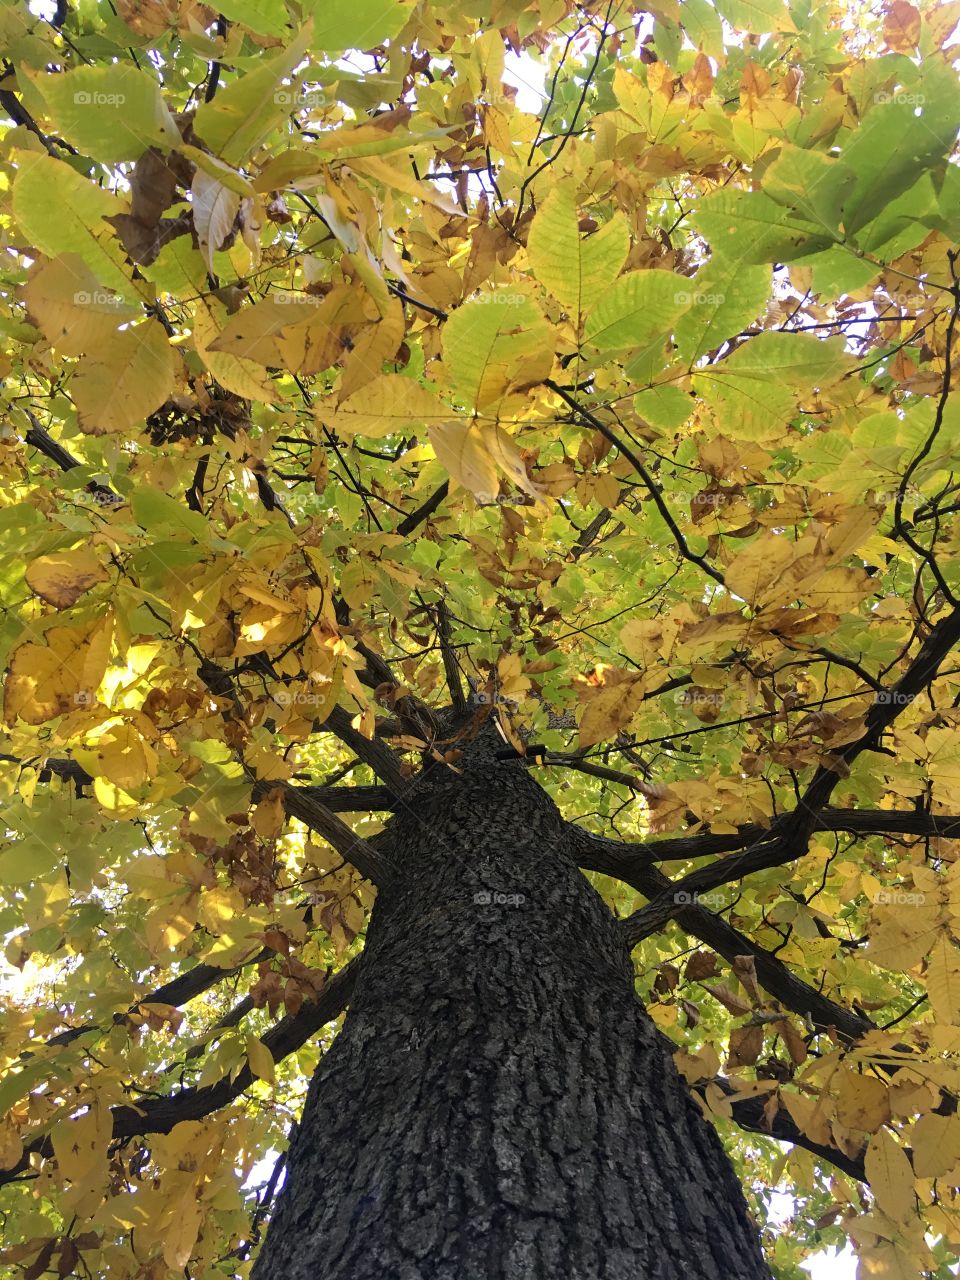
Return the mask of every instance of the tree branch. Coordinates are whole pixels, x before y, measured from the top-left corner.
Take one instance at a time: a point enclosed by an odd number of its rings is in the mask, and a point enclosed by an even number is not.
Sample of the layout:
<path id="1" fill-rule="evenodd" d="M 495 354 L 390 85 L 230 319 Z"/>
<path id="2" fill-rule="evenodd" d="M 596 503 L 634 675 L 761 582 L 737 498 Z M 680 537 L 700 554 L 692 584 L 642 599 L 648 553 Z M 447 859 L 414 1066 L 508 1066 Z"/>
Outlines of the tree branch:
<path id="1" fill-rule="evenodd" d="M 403 518 L 394 529 L 394 533 L 404 536 L 408 535 L 435 512 L 447 496 L 449 489 L 449 481 L 444 481 L 426 501 L 413 512 Z"/>
<path id="2" fill-rule="evenodd" d="M 258 801 L 278 786 L 282 791 L 285 811 L 324 837 L 345 860 L 350 863 L 367 879 L 377 885 L 383 885 L 392 877 L 393 869 L 374 843 L 359 836 L 320 801 L 311 796 L 309 788 L 297 788 L 284 781 L 257 780 L 253 786 L 253 795 Z"/>
<path id="3" fill-rule="evenodd" d="M 185 1089 L 175 1094 L 160 1098 L 144 1096 L 130 1104 L 111 1108 L 113 1126 L 112 1137 L 114 1141 L 149 1133 L 169 1133 L 178 1123 L 201 1119 L 228 1104 L 250 1087 L 254 1078 L 247 1064 L 234 1078 L 224 1077 L 211 1085 Z M 353 995 L 359 970 L 358 959 L 354 959 L 330 980 L 313 1002 L 305 1003 L 296 1015 L 284 1017 L 261 1038 L 276 1062 L 285 1058 L 343 1012 Z M 15 1166 L 0 1173 L 0 1186 L 15 1181 L 30 1168 L 30 1156 L 36 1154 L 48 1159 L 54 1152 L 49 1136 L 41 1136 L 25 1144 L 23 1154 Z"/>
<path id="4" fill-rule="evenodd" d="M 679 906 L 675 918 L 685 931 L 713 948 L 732 965 L 738 957 L 749 955 L 754 958 L 758 982 L 785 1007 L 824 1031 L 835 1030 L 845 1041 L 853 1043 L 875 1027 L 873 1022 L 838 1005 L 790 972 L 781 961 L 709 910 L 696 904 Z M 627 872 L 620 857 L 611 857 L 607 847 L 608 842 L 568 823 L 573 842 L 574 855 L 581 867 L 618 877 L 652 900 L 671 889 L 671 882 L 655 866 L 639 864 Z"/>
<path id="5" fill-rule="evenodd" d="M 349 713 L 343 707 L 335 706 L 321 728 L 333 733 L 373 770 L 394 793 L 398 794 L 408 785 L 401 770 L 399 756 L 384 743 L 375 738 L 369 740 L 352 725 Z"/>
<path id="6" fill-rule="evenodd" d="M 725 585 L 724 577 L 705 558 L 692 551 L 663 498 L 662 494 L 653 478 L 633 451 L 614 434 L 603 422 L 552 379 L 545 379 L 544 384 L 562 398 L 579 416 L 613 445 L 631 464 L 641 477 L 660 514 L 669 528 L 678 549 L 683 558 L 697 565 L 717 583 Z"/>

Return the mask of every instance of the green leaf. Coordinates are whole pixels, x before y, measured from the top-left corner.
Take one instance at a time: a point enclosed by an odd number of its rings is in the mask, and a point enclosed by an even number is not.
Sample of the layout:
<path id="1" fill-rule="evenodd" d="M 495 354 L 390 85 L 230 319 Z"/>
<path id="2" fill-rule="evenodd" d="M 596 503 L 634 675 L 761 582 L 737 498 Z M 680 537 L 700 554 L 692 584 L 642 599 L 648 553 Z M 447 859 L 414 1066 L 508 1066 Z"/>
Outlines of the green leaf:
<path id="1" fill-rule="evenodd" d="M 849 234 L 857 231 L 878 216 L 889 203 L 913 186 L 923 173 L 949 154 L 956 140 L 960 89 L 951 98 L 944 94 L 939 95 L 936 103 L 926 100 L 919 106 L 912 101 L 894 100 L 875 106 L 851 137 L 841 154 L 841 159 L 856 175 L 856 183 L 843 206 L 844 229 Z"/>
<path id="2" fill-rule="evenodd" d="M 177 127 L 161 96 L 160 88 L 154 78 L 134 66 L 120 63 L 106 66 L 83 66 L 69 72 L 44 75 L 34 78 L 34 84 L 43 95 L 58 132 L 85 153 L 105 163 L 136 160 L 152 145 L 168 149 L 177 147 L 181 140 Z"/>
<path id="3" fill-rule="evenodd" d="M 289 46 L 261 63 L 220 90 L 213 101 L 203 103 L 197 111 L 194 125 L 196 134 L 223 160 L 232 165 L 243 164 L 250 155 L 290 113 L 289 94 L 282 89 L 282 83 L 299 64 L 310 46 L 313 33 L 312 23 L 308 22 Z"/>
<path id="4" fill-rule="evenodd" d="M 695 408 L 694 397 L 673 386 L 663 385 L 648 388 L 640 392 L 634 397 L 633 404 L 636 413 L 654 426 L 666 431 L 675 431 L 691 416 Z"/>
<path id="5" fill-rule="evenodd" d="M 136 522 L 152 534 L 161 530 L 183 532 L 200 541 L 208 541 L 211 530 L 208 522 L 202 514 L 189 510 L 182 501 L 154 488 L 138 487 L 132 493 L 130 499 L 131 506 Z"/>
<path id="6" fill-rule="evenodd" d="M 349 49 L 368 50 L 394 38 L 404 27 L 412 11 L 408 5 L 397 0 L 313 0 L 311 10 L 316 26 L 311 46 L 325 53 L 338 53 Z"/>
<path id="7" fill-rule="evenodd" d="M 785 143 L 779 150 L 776 158 L 763 175 L 762 183 L 764 193 L 779 204 L 796 211 L 801 218 L 817 226 L 833 239 L 841 239 L 840 223 L 843 204 L 856 182 L 856 174 L 846 165 L 817 151 L 811 151 Z"/>
<path id="8" fill-rule="evenodd" d="M 283 37 L 291 30 L 291 19 L 283 0 L 225 0 L 225 3 L 218 4 L 218 9 L 230 22 L 245 26 L 251 30 L 268 36 Z"/>
<path id="9" fill-rule="evenodd" d="M 680 0 L 680 22 L 693 44 L 710 57 L 720 59 L 723 55 L 723 32 L 720 17 L 716 8 L 706 0 Z"/>
<path id="10" fill-rule="evenodd" d="M 601 298 L 617 277 L 626 259 L 630 246 L 629 230 L 625 217 L 619 213 L 593 234 L 583 237 L 578 230 L 577 207 L 573 186 L 563 183 L 550 194 L 533 221 L 528 241 L 528 253 L 535 276 L 560 302 L 571 317 L 578 321 Z"/>
<path id="11" fill-rule="evenodd" d="M 757 34 L 767 34 L 777 32 L 794 32 L 796 27 L 787 9 L 781 0 L 716 0 L 717 11 L 735 30 Z"/>
<path id="12" fill-rule="evenodd" d="M 887 204 L 879 215 L 857 233 L 856 242 L 864 252 L 888 262 L 895 260 L 920 244 L 928 235 L 929 221 L 935 217 L 938 207 L 938 197 L 930 174 L 926 173 L 907 190 Z"/>
<path id="13" fill-rule="evenodd" d="M 748 341 L 720 363 L 697 372 L 694 378 L 695 388 L 713 412 L 720 430 L 738 439 L 765 440 L 783 436 L 796 413 L 798 396 L 835 380 L 853 363 L 844 352 L 842 339 L 821 341 L 812 335 L 768 332 Z"/>
<path id="14" fill-rule="evenodd" d="M 742 263 L 791 262 L 827 248 L 834 238 L 817 225 L 762 192 L 724 191 L 715 192 L 702 200 L 691 219 L 698 231 L 707 239 L 714 254 Z"/>
<path id="15" fill-rule="evenodd" d="M 137 301 L 137 294 L 122 265 L 125 255 L 115 235 L 103 219 L 124 212 L 124 206 L 116 197 L 94 185 L 66 163 L 43 154 L 21 153 L 12 193 L 14 215 L 34 247 L 52 258 L 71 253 L 78 254 L 101 283 L 128 301 Z M 57 200 L 49 198 L 56 191 Z"/>
<path id="16" fill-rule="evenodd" d="M 734 369 L 738 374 L 775 379 L 799 390 L 823 387 L 834 381 L 854 365 L 854 361 L 845 351 L 843 338 L 820 339 L 811 334 L 767 331 L 747 341 L 716 368 Z"/>
<path id="17" fill-rule="evenodd" d="M 670 271 L 651 269 L 631 272 L 619 278 L 590 314 L 585 327 L 584 341 L 602 351 L 622 350 L 635 347 L 659 334 L 668 335 L 675 321 L 692 303 L 683 278 Z"/>
<path id="18" fill-rule="evenodd" d="M 694 303 L 677 323 L 675 336 L 679 356 L 690 364 L 706 352 L 717 348 L 722 342 L 738 333 L 763 313 L 769 298 L 771 285 L 771 267 L 762 265 L 732 267 L 729 263 L 721 259 L 690 280 L 690 295 Z"/>
<path id="19" fill-rule="evenodd" d="M 529 385 L 548 375 L 552 362 L 552 330 L 533 300 L 518 290 L 506 287 L 484 293 L 456 310 L 445 323 L 442 336 L 443 364 L 451 391 L 471 409 L 490 408 L 516 385 Z"/>

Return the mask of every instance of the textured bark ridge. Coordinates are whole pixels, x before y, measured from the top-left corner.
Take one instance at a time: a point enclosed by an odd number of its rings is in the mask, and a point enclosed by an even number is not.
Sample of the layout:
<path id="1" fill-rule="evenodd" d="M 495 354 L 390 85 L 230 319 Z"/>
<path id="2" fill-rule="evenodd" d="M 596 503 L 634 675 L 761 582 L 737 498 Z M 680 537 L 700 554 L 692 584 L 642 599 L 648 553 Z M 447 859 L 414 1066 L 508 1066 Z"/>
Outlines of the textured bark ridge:
<path id="1" fill-rule="evenodd" d="M 343 1030 L 313 1079 L 278 1207 L 253 1280 L 770 1280 L 738 1183 L 715 1133 L 699 1113 L 633 991 L 632 970 L 609 913 L 565 851 L 560 814 L 523 765 L 494 761 L 488 727 L 467 747 L 461 777 L 442 767 L 429 769 L 392 823 L 389 852 L 400 874 L 375 905 L 356 995 Z"/>

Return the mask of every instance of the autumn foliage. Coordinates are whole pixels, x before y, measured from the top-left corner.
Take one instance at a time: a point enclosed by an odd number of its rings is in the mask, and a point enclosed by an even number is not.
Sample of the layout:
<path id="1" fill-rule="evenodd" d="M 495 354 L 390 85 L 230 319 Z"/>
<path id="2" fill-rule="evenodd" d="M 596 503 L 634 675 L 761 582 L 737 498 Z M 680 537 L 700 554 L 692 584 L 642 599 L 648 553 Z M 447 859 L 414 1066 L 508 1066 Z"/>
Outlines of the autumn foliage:
<path id="1" fill-rule="evenodd" d="M 792 0 L 660 0 L 653 6 L 561 0 L 234 0 L 2 8 L 0 317 L 3 743 L 0 922 L 5 954 L 0 1085 L 3 1276 L 240 1277 L 250 1273 L 305 1085 L 347 1002 L 378 876 L 376 835 L 422 756 L 446 759 L 437 710 L 457 697 L 500 723 L 506 747 L 543 746 L 536 775 L 586 841 L 582 863 L 634 945 L 638 990 L 727 1142 L 761 1225 L 775 1187 L 798 1201 L 792 1231 L 763 1231 L 774 1274 L 795 1280 L 808 1253 L 852 1239 L 870 1280 L 950 1276 L 960 1248 L 960 662 L 960 399 L 950 395 L 957 377 L 960 81 L 954 64 L 960 3 L 865 6 Z"/>

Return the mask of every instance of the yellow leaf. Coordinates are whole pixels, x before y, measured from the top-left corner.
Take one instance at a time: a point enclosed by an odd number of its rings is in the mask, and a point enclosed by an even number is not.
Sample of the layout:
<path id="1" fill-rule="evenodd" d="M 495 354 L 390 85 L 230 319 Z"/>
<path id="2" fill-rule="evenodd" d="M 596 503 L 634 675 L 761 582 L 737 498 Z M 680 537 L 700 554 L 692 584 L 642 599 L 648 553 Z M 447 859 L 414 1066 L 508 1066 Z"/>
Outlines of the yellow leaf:
<path id="1" fill-rule="evenodd" d="M 112 1135 L 112 1119 L 109 1109 L 95 1102 L 78 1117 L 60 1120 L 52 1127 L 50 1135 L 60 1174 L 76 1184 L 94 1175 L 97 1165 L 105 1160 L 108 1144 Z"/>
<path id="2" fill-rule="evenodd" d="M 10 1169 L 16 1166 L 23 1152 L 23 1142 L 12 1119 L 8 1117 L 0 1125 L 0 1169 Z"/>
<path id="3" fill-rule="evenodd" d="M 62 551 L 39 557 L 29 564 L 25 574 L 26 582 L 35 593 L 59 609 L 70 608 L 82 594 L 92 586 L 107 579 L 107 573 L 94 553 L 85 547 Z"/>
<path id="4" fill-rule="evenodd" d="M 251 1034 L 246 1037 L 246 1051 L 248 1064 L 253 1075 L 270 1083 L 275 1083 L 275 1064 L 273 1056 L 263 1041 Z"/>
<path id="5" fill-rule="evenodd" d="M 538 499 L 543 496 L 543 491 L 529 479 L 525 466 L 518 447 L 504 429 L 495 424 L 481 423 L 478 427 L 481 442 L 486 451 L 497 467 L 518 487 Z"/>
<path id="6" fill-rule="evenodd" d="M 880 1079 L 843 1068 L 834 1078 L 835 1082 L 834 1096 L 837 1120 L 845 1126 L 871 1133 L 876 1132 L 890 1117 L 889 1092 L 887 1087 Z"/>
<path id="7" fill-rule="evenodd" d="M 832 1136 L 828 1118 L 829 1099 L 824 1095 L 816 1099 L 794 1092 L 785 1090 L 781 1095 L 784 1105 L 795 1123 L 812 1140 L 820 1144 L 831 1144 Z"/>
<path id="8" fill-rule="evenodd" d="M 487 448 L 487 441 L 477 427 L 465 422 L 449 422 L 429 427 L 428 434 L 436 456 L 452 478 L 482 501 L 492 501 L 498 490 L 497 467 Z"/>
<path id="9" fill-rule="evenodd" d="M 35 320 L 48 342 L 64 355 L 73 356 L 95 351 L 115 334 L 119 325 L 137 317 L 141 312 L 110 290 L 105 289 L 79 254 L 66 254 L 35 264 L 23 289 L 29 315 Z"/>
<path id="10" fill-rule="evenodd" d="M 941 1177 L 951 1173 L 960 1163 L 960 1115 L 940 1116 L 929 1112 L 917 1119 L 910 1132 L 914 1170 L 918 1178 L 930 1178 Z"/>
<path id="11" fill-rule="evenodd" d="M 177 1208 L 163 1234 L 163 1260 L 171 1270 L 182 1273 L 190 1258 L 197 1240 L 202 1219 L 202 1205 L 197 1199 L 185 1199 L 178 1203 Z"/>
<path id="12" fill-rule="evenodd" d="M 273 380 L 261 365 L 256 362 L 231 353 L 212 350 L 211 346 L 221 334 L 212 306 L 201 299 L 196 305 L 193 317 L 193 337 L 194 347 L 204 364 L 223 387 L 244 398 L 269 403 L 277 403 L 279 399 Z"/>
<path id="13" fill-rule="evenodd" d="M 285 817 L 283 798 L 283 790 L 278 787 L 273 789 L 264 799 L 259 802 L 253 811 L 250 824 L 254 831 L 263 839 L 268 840 L 276 838 L 282 830 Z"/>
<path id="14" fill-rule="evenodd" d="M 56 717 L 96 703 L 96 693 L 105 672 L 109 655 L 113 625 L 112 614 L 92 624 L 51 628 L 46 634 L 46 646 L 27 642 L 16 649 L 11 659 L 4 692 L 4 717 L 11 725 L 18 717 L 29 724 L 41 724 Z"/>
<path id="15" fill-rule="evenodd" d="M 198 907 L 198 919 L 208 931 L 216 936 L 223 934 L 227 926 L 243 911 L 244 902 L 240 892 L 231 886 L 225 886 L 210 890 L 202 894 Z"/>
<path id="16" fill-rule="evenodd" d="M 914 1216 L 916 1209 L 913 1169 L 904 1150 L 886 1129 L 882 1129 L 872 1137 L 865 1158 L 865 1170 L 867 1179 L 881 1211 L 897 1222 L 904 1223 Z"/>
<path id="17" fill-rule="evenodd" d="M 417 431 L 451 419 L 453 412 L 443 405 L 433 392 L 401 374 L 381 374 L 350 395 L 325 418 L 331 428 L 348 437 L 357 434 L 374 437 Z"/>
<path id="18" fill-rule="evenodd" d="M 158 754 L 131 724 L 122 723 L 111 728 L 97 741 L 98 762 L 96 767 L 97 775 L 105 778 L 111 783 L 127 792 L 131 792 L 142 786 L 158 772 Z"/>
<path id="19" fill-rule="evenodd" d="M 78 409 L 78 425 L 86 434 L 99 435 L 121 432 L 139 424 L 165 401 L 173 388 L 175 372 L 174 353 L 159 322 L 151 320 L 113 335 L 95 357 L 89 357 L 79 365 L 70 382 L 70 390 Z"/>
<path id="20" fill-rule="evenodd" d="M 929 954 L 926 979 L 929 998 L 937 1021 L 948 1025 L 960 1023 L 960 952 L 946 933 L 941 931 Z"/>
<path id="21" fill-rule="evenodd" d="M 615 737 L 617 732 L 627 725 L 642 702 L 645 687 L 643 675 L 611 671 L 604 672 L 603 683 L 598 687 L 591 685 L 581 686 L 577 693 L 584 705 L 580 718 L 579 733 L 579 742 L 582 747 Z"/>

